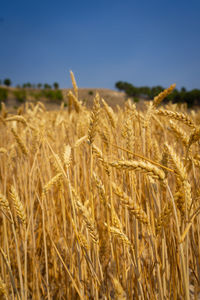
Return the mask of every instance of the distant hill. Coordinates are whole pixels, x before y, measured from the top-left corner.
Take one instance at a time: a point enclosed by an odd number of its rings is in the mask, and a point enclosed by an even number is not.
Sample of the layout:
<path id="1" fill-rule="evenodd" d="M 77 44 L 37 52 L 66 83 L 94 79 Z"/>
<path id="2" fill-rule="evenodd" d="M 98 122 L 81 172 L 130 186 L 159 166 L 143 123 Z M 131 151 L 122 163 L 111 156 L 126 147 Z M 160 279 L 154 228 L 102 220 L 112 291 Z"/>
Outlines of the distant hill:
<path id="1" fill-rule="evenodd" d="M 15 109 L 25 102 L 35 102 L 40 101 L 44 103 L 48 109 L 52 110 L 53 109 L 57 109 L 63 101 L 67 104 L 67 96 L 68 92 L 73 89 L 66 89 L 58 90 L 61 94 L 62 98 L 56 98 L 56 94 L 52 99 L 51 94 L 57 91 L 52 89 L 44 91 L 46 90 L 28 88 L 24 89 L 20 88 L 8 87 L 0 86 L 0 90 L 7 93 L 6 99 L 3 93 L 1 98 L 1 92 L 0 95 L 0 102 L 4 101 L 9 110 Z M 110 106 L 114 108 L 118 105 L 123 106 L 127 98 L 125 92 L 108 89 L 100 88 L 80 88 L 78 91 L 78 96 L 79 100 L 83 102 L 87 107 L 92 107 L 94 98 L 97 91 L 100 95 L 100 98 L 103 98 Z M 58 96 L 60 97 L 60 93 Z"/>

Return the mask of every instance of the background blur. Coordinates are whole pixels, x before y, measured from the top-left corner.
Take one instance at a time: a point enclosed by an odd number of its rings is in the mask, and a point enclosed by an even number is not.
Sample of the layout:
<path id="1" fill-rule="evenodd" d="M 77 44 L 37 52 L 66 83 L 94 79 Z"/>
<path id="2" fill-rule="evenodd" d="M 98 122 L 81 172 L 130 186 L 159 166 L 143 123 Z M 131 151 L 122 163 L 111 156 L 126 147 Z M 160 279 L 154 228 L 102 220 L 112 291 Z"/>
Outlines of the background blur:
<path id="1" fill-rule="evenodd" d="M 116 82 L 120 80 L 129 82 L 137 86 L 146 86 L 161 85 L 166 87 L 175 82 L 178 88 L 185 87 L 189 89 L 200 88 L 200 1 L 142 0 L 130 0 L 120 1 L 116 0 L 98 1 L 91 0 L 63 1 L 40 0 L 28 1 L 4 1 L 0 0 L 0 79 L 10 78 L 13 85 L 21 84 L 28 81 L 32 83 L 47 82 L 51 84 L 56 81 L 62 88 L 71 86 L 69 71 L 73 70 L 79 87 L 98 87 L 114 89 Z"/>

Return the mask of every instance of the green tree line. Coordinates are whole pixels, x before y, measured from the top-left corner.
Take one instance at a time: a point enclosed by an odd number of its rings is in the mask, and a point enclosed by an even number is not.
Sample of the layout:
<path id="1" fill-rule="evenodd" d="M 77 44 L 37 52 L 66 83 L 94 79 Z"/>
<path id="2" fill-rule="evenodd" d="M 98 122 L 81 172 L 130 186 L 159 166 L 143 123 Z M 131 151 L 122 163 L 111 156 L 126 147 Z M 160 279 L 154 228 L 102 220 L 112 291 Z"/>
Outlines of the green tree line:
<path id="1" fill-rule="evenodd" d="M 8 78 L 3 79 L 5 80 L 0 80 L 0 102 L 3 101 L 5 102 L 8 98 L 8 94 L 13 94 L 14 98 L 19 102 L 23 103 L 24 102 L 31 96 L 37 100 L 44 98 L 53 101 L 62 101 L 63 99 L 62 91 L 59 89 L 59 85 L 56 81 L 51 85 L 47 83 L 42 84 L 42 83 L 35 84 L 31 84 L 30 82 L 25 83 L 21 85 L 17 85 L 15 90 L 10 90 L 9 92 L 8 86 L 9 88 L 12 84 L 11 80 Z"/>
<path id="2" fill-rule="evenodd" d="M 165 89 L 165 88 L 159 85 L 158 86 L 150 87 L 147 86 L 137 87 L 127 82 L 122 81 L 118 81 L 115 85 L 116 88 L 121 91 L 124 91 L 128 97 L 132 97 L 134 99 L 138 99 L 138 97 L 144 98 L 148 100 L 152 99 L 161 92 Z M 170 101 L 173 103 L 187 103 L 188 107 L 193 107 L 191 106 L 196 105 L 200 106 L 200 91 L 199 89 L 195 89 L 188 91 L 184 87 L 179 90 L 178 89 L 174 89 L 174 91 L 163 101 L 166 103 Z"/>

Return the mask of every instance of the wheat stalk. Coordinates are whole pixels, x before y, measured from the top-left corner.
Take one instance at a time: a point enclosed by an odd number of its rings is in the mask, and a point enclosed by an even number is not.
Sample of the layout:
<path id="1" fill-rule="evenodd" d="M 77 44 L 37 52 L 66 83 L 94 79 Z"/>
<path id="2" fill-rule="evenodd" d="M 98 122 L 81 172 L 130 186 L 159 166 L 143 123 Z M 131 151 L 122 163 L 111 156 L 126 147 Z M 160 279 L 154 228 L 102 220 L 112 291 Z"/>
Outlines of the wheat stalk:
<path id="1" fill-rule="evenodd" d="M 26 215 L 24 207 L 14 186 L 12 184 L 10 191 L 10 195 L 11 199 L 12 199 L 16 214 L 19 218 L 23 225 L 26 226 Z"/>
<path id="2" fill-rule="evenodd" d="M 88 133 L 88 140 L 89 144 L 91 144 L 95 141 L 94 140 L 97 130 L 98 123 L 100 110 L 99 96 L 98 92 L 95 97 L 94 102 L 93 108 L 90 117 L 90 121 Z"/>
<path id="3" fill-rule="evenodd" d="M 134 161 L 118 160 L 120 161 L 111 162 L 110 165 L 118 169 L 132 171 L 140 171 L 144 172 L 148 175 L 156 179 L 163 181 L 165 180 L 165 173 L 161 170 L 152 164 L 141 161 Z"/>

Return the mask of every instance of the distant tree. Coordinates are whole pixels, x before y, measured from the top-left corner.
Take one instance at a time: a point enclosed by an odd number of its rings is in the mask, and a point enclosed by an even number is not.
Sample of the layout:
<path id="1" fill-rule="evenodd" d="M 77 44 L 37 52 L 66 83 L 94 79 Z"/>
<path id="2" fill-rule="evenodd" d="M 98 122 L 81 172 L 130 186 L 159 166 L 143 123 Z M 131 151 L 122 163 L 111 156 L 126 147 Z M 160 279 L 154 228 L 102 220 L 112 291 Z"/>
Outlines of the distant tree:
<path id="1" fill-rule="evenodd" d="M 124 90 L 125 84 L 124 86 L 124 82 L 120 81 L 118 81 L 117 83 L 116 81 L 115 87 L 120 90 Z"/>
<path id="2" fill-rule="evenodd" d="M 181 92 L 186 92 L 187 91 L 185 87 L 182 87 L 181 90 Z"/>
<path id="3" fill-rule="evenodd" d="M 164 90 L 165 89 L 161 86 L 155 86 L 151 88 L 150 98 L 152 98 L 152 99 Z"/>
<path id="4" fill-rule="evenodd" d="M 40 83 L 39 84 L 38 82 L 37 87 L 39 90 L 42 86 L 42 84 Z"/>
<path id="5" fill-rule="evenodd" d="M 27 88 L 31 88 L 32 86 L 32 85 L 29 81 L 26 85 Z"/>
<path id="6" fill-rule="evenodd" d="M 5 78 L 7 79 L 4 79 L 4 85 L 8 86 L 8 88 L 11 84 L 11 80 L 9 78 Z"/>
<path id="7" fill-rule="evenodd" d="M 29 82 L 28 82 L 24 84 L 23 83 L 23 88 L 31 88 L 32 86 L 33 85 Z"/>
<path id="8" fill-rule="evenodd" d="M 140 87 L 136 87 L 129 83 L 121 81 L 117 81 L 119 82 L 116 82 L 115 87 L 121 91 L 124 91 L 128 97 L 132 97 L 135 102 L 140 98 L 137 97 L 143 97 L 152 99 L 165 89 L 164 88 L 164 87 L 158 85 L 158 86 L 151 87 L 151 88 L 147 86 Z M 174 89 L 170 95 L 168 95 L 164 100 L 163 98 L 163 103 L 168 103 L 169 101 L 173 103 L 187 103 L 188 108 L 190 108 L 196 105 L 200 106 L 200 90 L 198 89 L 194 89 L 188 92 L 184 86 L 180 90 Z"/>
<path id="9" fill-rule="evenodd" d="M 2 85 L 2 80 L 0 80 L 0 85 Z"/>
<path id="10" fill-rule="evenodd" d="M 59 89 L 59 85 L 56 81 L 55 83 L 54 81 L 53 86 L 55 90 Z"/>
<path id="11" fill-rule="evenodd" d="M 122 90 L 126 93 L 128 97 L 133 97 L 138 95 L 138 89 L 134 86 L 132 84 L 125 82 L 119 81 L 115 84 L 116 88 L 120 89 L 118 90 Z"/>
<path id="12" fill-rule="evenodd" d="M 44 85 L 44 89 L 51 89 L 51 85 L 50 85 L 46 83 Z"/>

